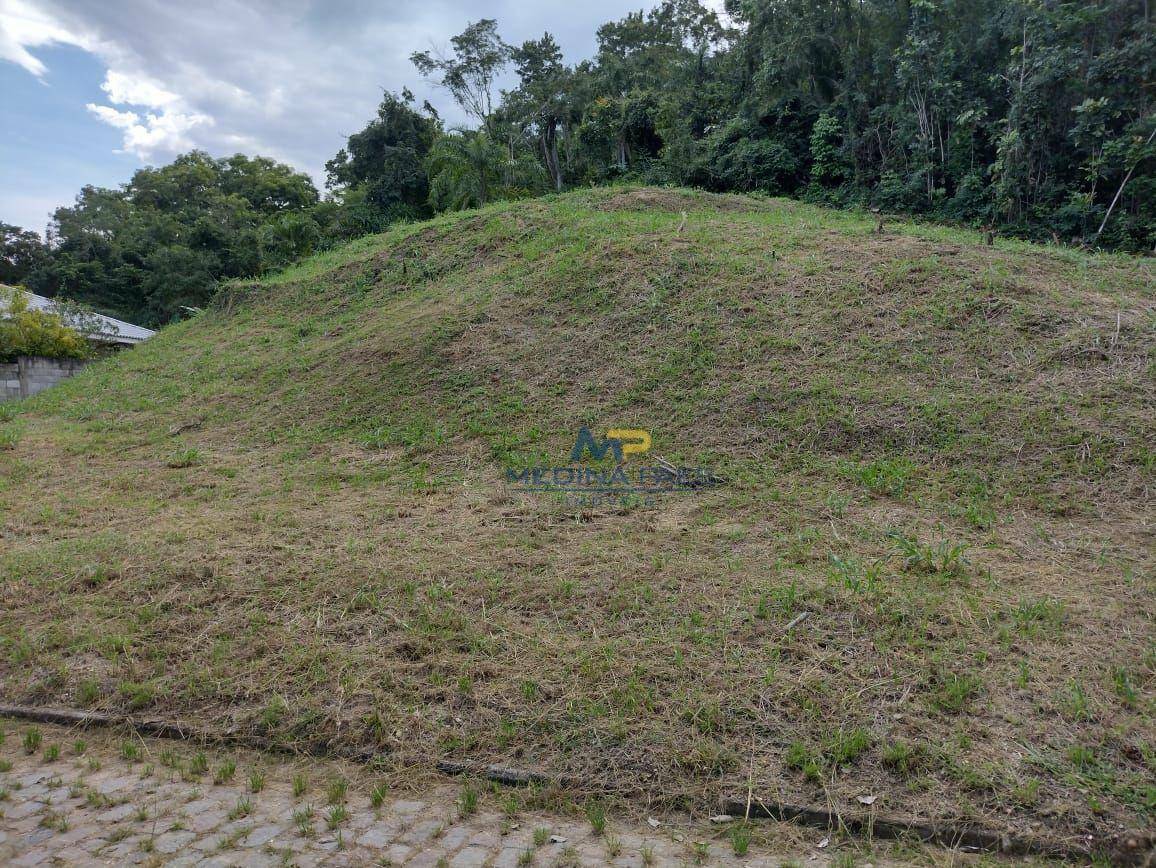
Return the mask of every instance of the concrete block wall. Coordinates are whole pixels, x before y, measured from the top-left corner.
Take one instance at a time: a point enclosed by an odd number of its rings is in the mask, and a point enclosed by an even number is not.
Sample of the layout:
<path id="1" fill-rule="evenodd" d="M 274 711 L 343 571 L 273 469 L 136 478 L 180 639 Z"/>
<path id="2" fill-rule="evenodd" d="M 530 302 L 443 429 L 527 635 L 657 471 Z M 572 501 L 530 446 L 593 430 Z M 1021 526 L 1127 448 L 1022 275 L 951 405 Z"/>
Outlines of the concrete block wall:
<path id="1" fill-rule="evenodd" d="M 75 374 L 85 366 L 86 362 L 81 360 L 20 356 L 14 364 L 0 364 L 0 382 L 3 386 L 0 396 L 0 400 L 5 400 L 32 396 Z"/>
<path id="2" fill-rule="evenodd" d="M 20 381 L 19 366 L 17 362 L 11 363 L 0 363 L 0 401 L 18 398 L 22 397 Z"/>

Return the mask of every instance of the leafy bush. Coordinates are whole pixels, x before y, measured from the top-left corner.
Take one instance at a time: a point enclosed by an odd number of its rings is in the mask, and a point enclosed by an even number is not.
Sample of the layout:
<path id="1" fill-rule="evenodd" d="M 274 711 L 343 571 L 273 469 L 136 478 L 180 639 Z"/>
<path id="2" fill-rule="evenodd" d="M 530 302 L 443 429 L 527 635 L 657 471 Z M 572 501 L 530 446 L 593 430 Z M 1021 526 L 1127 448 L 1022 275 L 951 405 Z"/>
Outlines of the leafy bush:
<path id="1" fill-rule="evenodd" d="M 84 334 L 75 328 L 70 327 L 59 313 L 30 309 L 28 295 L 20 291 L 0 290 L 0 308 L 3 317 L 0 321 L 0 361 L 11 361 L 20 356 L 42 356 L 46 357 L 83 359 L 92 356 L 92 349 Z"/>

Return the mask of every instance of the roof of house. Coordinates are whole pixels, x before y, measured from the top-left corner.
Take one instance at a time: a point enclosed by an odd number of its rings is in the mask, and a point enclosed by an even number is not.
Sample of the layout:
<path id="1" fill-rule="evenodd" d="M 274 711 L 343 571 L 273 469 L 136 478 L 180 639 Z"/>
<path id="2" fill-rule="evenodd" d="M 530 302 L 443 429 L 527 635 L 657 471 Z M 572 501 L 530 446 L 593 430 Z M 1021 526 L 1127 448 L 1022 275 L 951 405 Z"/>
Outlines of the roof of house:
<path id="1" fill-rule="evenodd" d="M 97 330 L 88 335 L 90 340 L 102 343 L 129 345 L 138 343 L 154 335 L 155 331 L 110 317 L 97 314 L 86 314 L 85 319 L 86 323 L 93 322 L 97 325 Z M 30 309 L 52 312 L 58 312 L 56 300 L 34 294 L 20 289 L 15 290 L 24 294 L 27 298 Z M 11 287 L 3 286 L 2 289 L 16 289 Z"/>

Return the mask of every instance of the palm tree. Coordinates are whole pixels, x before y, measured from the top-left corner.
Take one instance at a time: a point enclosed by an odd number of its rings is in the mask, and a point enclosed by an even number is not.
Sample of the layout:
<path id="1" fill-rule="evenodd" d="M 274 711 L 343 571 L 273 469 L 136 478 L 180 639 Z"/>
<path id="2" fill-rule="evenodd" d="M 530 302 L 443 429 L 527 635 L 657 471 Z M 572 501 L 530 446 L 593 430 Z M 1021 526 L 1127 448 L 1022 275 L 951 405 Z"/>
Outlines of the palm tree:
<path id="1" fill-rule="evenodd" d="M 484 132 L 456 131 L 438 138 L 429 153 L 428 170 L 430 181 L 430 204 L 436 211 L 461 210 L 480 206 L 498 197 L 501 184 L 501 172 L 504 156 L 500 147 Z"/>

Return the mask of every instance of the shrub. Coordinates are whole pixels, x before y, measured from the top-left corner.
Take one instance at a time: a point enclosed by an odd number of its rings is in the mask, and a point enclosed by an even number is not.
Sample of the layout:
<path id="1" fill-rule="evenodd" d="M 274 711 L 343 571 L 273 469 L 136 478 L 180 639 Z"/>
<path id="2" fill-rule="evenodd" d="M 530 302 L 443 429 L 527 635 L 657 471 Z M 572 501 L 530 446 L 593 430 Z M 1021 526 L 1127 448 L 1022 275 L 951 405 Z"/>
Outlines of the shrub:
<path id="1" fill-rule="evenodd" d="M 0 361 L 11 361 L 20 356 L 36 356 L 83 359 L 91 356 L 92 350 L 84 335 L 68 325 L 59 313 L 30 309 L 28 296 L 20 291 L 0 290 L 0 309 L 3 313 L 0 323 Z"/>

